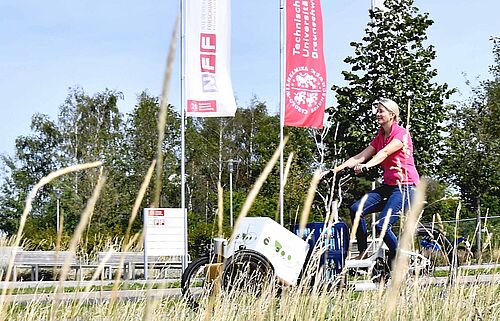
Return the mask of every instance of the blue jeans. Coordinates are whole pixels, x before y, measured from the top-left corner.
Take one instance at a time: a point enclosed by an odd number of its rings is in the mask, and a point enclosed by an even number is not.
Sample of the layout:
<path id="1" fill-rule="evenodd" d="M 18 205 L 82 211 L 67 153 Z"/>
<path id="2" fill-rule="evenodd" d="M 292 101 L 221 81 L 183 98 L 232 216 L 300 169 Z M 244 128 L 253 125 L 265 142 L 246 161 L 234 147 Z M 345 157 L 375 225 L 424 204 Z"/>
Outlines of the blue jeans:
<path id="1" fill-rule="evenodd" d="M 367 249 L 367 225 L 364 217 L 368 214 L 376 212 L 380 212 L 375 227 L 378 234 L 382 231 L 386 215 L 391 208 L 391 214 L 386 232 L 383 239 L 389 249 L 389 263 L 395 258 L 398 242 L 397 238 L 391 228 L 394 223 L 399 219 L 400 215 L 408 209 L 411 204 L 410 201 L 413 197 L 414 185 L 402 185 L 400 190 L 399 186 L 383 185 L 367 193 L 368 197 L 364 204 L 356 234 L 358 244 L 358 248 L 360 252 Z M 352 223 L 354 221 L 355 215 L 359 208 L 361 200 L 359 200 L 350 207 Z"/>

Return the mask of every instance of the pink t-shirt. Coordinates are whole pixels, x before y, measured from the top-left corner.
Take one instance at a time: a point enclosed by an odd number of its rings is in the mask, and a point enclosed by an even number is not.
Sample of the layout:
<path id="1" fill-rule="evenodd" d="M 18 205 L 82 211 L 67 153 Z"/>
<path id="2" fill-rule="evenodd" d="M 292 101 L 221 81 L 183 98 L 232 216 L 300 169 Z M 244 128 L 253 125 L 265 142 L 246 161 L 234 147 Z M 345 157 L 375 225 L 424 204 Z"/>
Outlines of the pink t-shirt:
<path id="1" fill-rule="evenodd" d="M 418 184 L 420 180 L 414 163 L 413 152 L 413 145 L 408 131 L 397 123 L 393 123 L 390 134 L 387 139 L 384 140 L 382 127 L 379 131 L 377 135 L 370 144 L 374 147 L 377 153 L 387 145 L 394 139 L 397 139 L 403 142 L 403 147 L 399 150 L 390 155 L 380 164 L 384 172 L 384 184 L 391 185 L 398 185 L 398 181 L 402 184 Z"/>

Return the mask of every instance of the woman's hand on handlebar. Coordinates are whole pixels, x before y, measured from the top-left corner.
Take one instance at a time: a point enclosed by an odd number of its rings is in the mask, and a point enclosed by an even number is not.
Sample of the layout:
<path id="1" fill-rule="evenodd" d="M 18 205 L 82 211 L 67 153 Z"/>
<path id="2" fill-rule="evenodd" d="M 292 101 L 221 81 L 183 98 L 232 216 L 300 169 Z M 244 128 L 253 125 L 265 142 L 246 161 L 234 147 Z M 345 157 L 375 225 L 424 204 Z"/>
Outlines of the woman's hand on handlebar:
<path id="1" fill-rule="evenodd" d="M 331 178 L 334 174 L 335 173 L 334 169 L 330 169 L 323 171 L 320 175 L 320 179 L 326 179 Z"/>
<path id="2" fill-rule="evenodd" d="M 320 178 L 327 178 L 331 177 L 336 173 L 343 170 L 343 168 L 341 168 L 338 166 L 332 169 L 329 169 L 322 172 Z"/>
<path id="3" fill-rule="evenodd" d="M 356 165 L 355 165 L 353 169 L 354 169 L 355 174 L 358 175 L 361 173 L 369 171 L 368 170 L 368 166 L 365 164 L 358 164 Z"/>
<path id="4" fill-rule="evenodd" d="M 367 172 L 369 168 L 366 164 L 359 164 L 357 165 L 356 165 L 352 168 L 348 167 L 344 167 L 338 166 L 332 169 L 327 170 L 322 172 L 320 177 L 321 179 L 325 178 L 329 178 L 333 176 L 335 174 L 346 174 L 351 173 L 350 176 L 354 172 L 355 175 L 359 175 L 361 173 Z"/>

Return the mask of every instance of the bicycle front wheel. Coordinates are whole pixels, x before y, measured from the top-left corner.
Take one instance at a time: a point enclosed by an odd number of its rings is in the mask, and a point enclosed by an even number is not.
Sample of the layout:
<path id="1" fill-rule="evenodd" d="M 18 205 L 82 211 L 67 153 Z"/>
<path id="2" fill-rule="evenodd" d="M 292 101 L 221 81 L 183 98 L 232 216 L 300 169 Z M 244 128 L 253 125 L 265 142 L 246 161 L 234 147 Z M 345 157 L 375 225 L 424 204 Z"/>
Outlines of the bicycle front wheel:
<path id="1" fill-rule="evenodd" d="M 454 257 L 453 245 L 443 232 L 438 229 L 428 226 L 421 226 L 417 228 L 416 235 L 416 246 L 418 254 L 420 254 L 422 258 L 422 265 L 420 272 L 424 272 L 432 273 L 436 267 L 443 266 L 451 266 L 458 267 L 458 262 L 456 257 Z"/>

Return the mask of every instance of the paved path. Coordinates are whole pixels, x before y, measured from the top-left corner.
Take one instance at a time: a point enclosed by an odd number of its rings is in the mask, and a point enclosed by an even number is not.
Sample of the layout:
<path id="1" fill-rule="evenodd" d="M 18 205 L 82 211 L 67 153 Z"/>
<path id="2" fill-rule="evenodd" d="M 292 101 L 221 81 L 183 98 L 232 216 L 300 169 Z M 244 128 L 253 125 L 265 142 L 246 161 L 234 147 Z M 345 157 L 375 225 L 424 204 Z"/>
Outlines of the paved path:
<path id="1" fill-rule="evenodd" d="M 500 273 L 495 274 L 485 274 L 475 275 L 459 276 L 456 281 L 457 283 L 462 284 L 485 283 L 500 284 Z M 420 284 L 425 285 L 436 284 L 436 285 L 448 283 L 449 277 L 434 277 L 430 278 L 420 278 Z"/>
<path id="2" fill-rule="evenodd" d="M 113 297 L 118 300 L 128 300 L 161 299 L 167 297 L 180 297 L 181 293 L 179 288 L 156 289 L 146 289 L 149 285 L 156 284 L 161 284 L 160 280 L 138 280 L 134 281 L 125 281 L 120 284 L 143 284 L 145 289 L 134 290 L 104 291 L 78 292 L 56 294 L 52 293 L 30 294 L 19 294 L 6 296 L 6 302 L 28 303 L 33 301 L 40 302 L 66 301 L 83 300 L 87 302 L 97 302 L 110 300 Z M 485 284 L 500 284 L 500 273 L 487 275 L 460 276 L 457 280 L 456 283 Z M 34 288 L 55 287 L 60 282 L 46 281 L 39 282 L 7 282 L 8 287 L 13 288 Z M 80 286 L 84 287 L 88 285 L 99 286 L 113 285 L 113 281 L 65 281 L 65 287 L 75 287 Z M 421 278 L 418 282 L 422 285 L 444 285 L 448 283 L 448 277 L 433 277 L 431 278 Z M 371 283 L 360 283 L 355 289 L 359 291 L 374 290 L 378 288 Z M 178 282 L 178 280 L 167 280 L 162 283 Z M 5 282 L 0 282 L 0 288 L 6 286 Z"/>
<path id="3" fill-rule="evenodd" d="M 477 270 L 481 269 L 486 270 L 493 270 L 499 268 L 500 268 L 500 264 L 483 264 L 479 265 L 467 265 L 459 266 L 459 269 L 466 270 Z M 436 267 L 435 270 L 448 270 L 451 268 L 448 266 L 445 266 L 441 267 Z"/>
<path id="4" fill-rule="evenodd" d="M 76 300 L 79 301 L 85 301 L 90 303 L 94 302 L 107 301 L 114 297 L 116 299 L 122 301 L 152 299 L 160 299 L 168 297 L 181 297 L 180 288 L 175 288 L 173 289 L 161 289 L 139 290 L 121 290 L 113 292 L 109 291 L 80 292 L 56 294 L 52 293 L 48 294 L 21 294 L 6 296 L 6 302 L 27 303 L 35 301 L 38 303 L 45 302 L 61 301 L 72 302 Z"/>
<path id="5" fill-rule="evenodd" d="M 43 288 L 56 287 L 61 283 L 58 281 L 28 281 L 8 282 L 0 281 L 0 291 L 7 285 L 8 288 Z M 158 285 L 165 284 L 178 283 L 181 281 L 178 279 L 161 279 L 157 280 L 121 280 L 120 284 L 124 286 L 129 285 L 143 285 L 146 289 L 147 285 Z M 115 280 L 106 280 L 84 281 L 73 281 L 69 280 L 64 282 L 64 287 L 85 287 L 89 285 L 94 286 L 109 286 L 114 284 Z"/>
<path id="6" fill-rule="evenodd" d="M 454 283 L 461 284 L 500 284 L 500 273 L 495 274 L 470 275 L 464 276 L 458 276 Z M 431 286 L 445 285 L 449 283 L 449 277 L 422 277 L 418 279 L 418 284 L 422 286 Z M 378 284 L 371 282 L 360 281 L 353 284 L 355 291 L 361 291 L 378 290 Z"/>

